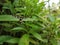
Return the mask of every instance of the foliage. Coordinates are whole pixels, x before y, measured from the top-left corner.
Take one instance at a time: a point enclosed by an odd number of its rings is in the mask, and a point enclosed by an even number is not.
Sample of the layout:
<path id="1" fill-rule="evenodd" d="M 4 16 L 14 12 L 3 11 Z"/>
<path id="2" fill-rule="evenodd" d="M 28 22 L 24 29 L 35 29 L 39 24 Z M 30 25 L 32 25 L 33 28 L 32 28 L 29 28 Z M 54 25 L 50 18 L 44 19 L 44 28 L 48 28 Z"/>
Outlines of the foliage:
<path id="1" fill-rule="evenodd" d="M 59 18 L 56 17 L 56 16 L 48 14 L 47 10 L 44 10 L 45 5 L 44 2 L 38 3 L 40 1 L 36 0 L 12 0 L 14 1 L 10 0 L 3 0 L 5 1 L 0 0 L 1 3 L 0 4 L 1 5 L 0 10 L 0 27 L 1 25 L 0 30 L 0 35 L 3 35 L 1 36 L 0 37 L 0 44 L 4 44 L 4 42 L 10 44 L 11 45 L 15 45 L 17 43 L 19 45 L 57 45 L 57 42 L 59 38 L 60 32 L 59 33 L 60 29 L 59 31 L 60 27 L 59 29 L 60 25 L 59 26 L 60 22 Z"/>

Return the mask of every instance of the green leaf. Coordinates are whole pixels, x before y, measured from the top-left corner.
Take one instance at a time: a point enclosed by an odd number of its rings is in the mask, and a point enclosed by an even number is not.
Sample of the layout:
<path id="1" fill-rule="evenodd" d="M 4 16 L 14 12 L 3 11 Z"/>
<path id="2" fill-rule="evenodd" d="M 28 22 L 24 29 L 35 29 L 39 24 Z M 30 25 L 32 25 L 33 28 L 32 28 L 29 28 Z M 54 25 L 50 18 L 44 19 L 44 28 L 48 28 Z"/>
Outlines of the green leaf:
<path id="1" fill-rule="evenodd" d="M 51 15 L 48 16 L 48 17 L 51 22 L 55 22 L 55 17 Z"/>
<path id="2" fill-rule="evenodd" d="M 31 22 L 35 21 L 38 21 L 37 17 L 33 16 L 32 18 L 25 18 L 21 21 L 33 21 Z"/>
<path id="3" fill-rule="evenodd" d="M 47 42 L 47 40 L 42 38 L 42 36 L 36 32 L 32 31 L 31 30 L 31 34 L 37 39 L 43 42 Z"/>
<path id="4" fill-rule="evenodd" d="M 60 18 L 57 18 L 57 20 L 60 20 Z"/>
<path id="5" fill-rule="evenodd" d="M 42 39 L 41 35 L 35 32 L 32 32 L 31 30 L 32 35 L 38 39 L 38 40 L 42 40 Z"/>
<path id="6" fill-rule="evenodd" d="M 7 36 L 3 36 L 5 35 L 1 36 L 0 37 L 0 44 L 7 41 L 8 40 L 9 40 L 13 37 Z"/>
<path id="7" fill-rule="evenodd" d="M 38 43 L 38 42 L 32 39 L 30 39 L 30 42 L 35 45 L 39 44 Z"/>
<path id="8" fill-rule="evenodd" d="M 22 27 L 16 27 L 10 30 L 13 31 L 22 31 L 22 30 L 26 31 L 26 29 Z"/>
<path id="9" fill-rule="evenodd" d="M 60 38 L 60 30 L 58 30 L 57 33 L 57 37 Z"/>
<path id="10" fill-rule="evenodd" d="M 60 40 L 58 40 L 58 44 L 56 45 L 60 45 Z"/>
<path id="11" fill-rule="evenodd" d="M 4 26 L 5 27 L 12 27 L 12 25 L 7 23 L 0 23 L 0 25 Z"/>
<path id="12" fill-rule="evenodd" d="M 32 23 L 26 23 L 27 26 L 31 27 L 32 30 L 40 30 L 40 27 L 39 26 Z"/>
<path id="13" fill-rule="evenodd" d="M 20 0 L 14 0 L 14 3 L 13 3 L 15 7 L 16 7 L 20 6 Z"/>
<path id="14" fill-rule="evenodd" d="M 19 38 L 12 38 L 12 39 L 5 41 L 12 44 L 18 43 L 19 42 Z"/>
<path id="15" fill-rule="evenodd" d="M 20 39 L 18 45 L 29 45 L 29 35 L 28 34 L 24 34 Z"/>
<path id="16" fill-rule="evenodd" d="M 15 16 L 9 15 L 0 15 L 0 21 L 19 21 L 19 19 L 14 17 Z"/>
<path id="17" fill-rule="evenodd" d="M 50 41 L 52 45 L 57 45 L 57 41 L 54 37 L 54 40 L 53 37 Z"/>

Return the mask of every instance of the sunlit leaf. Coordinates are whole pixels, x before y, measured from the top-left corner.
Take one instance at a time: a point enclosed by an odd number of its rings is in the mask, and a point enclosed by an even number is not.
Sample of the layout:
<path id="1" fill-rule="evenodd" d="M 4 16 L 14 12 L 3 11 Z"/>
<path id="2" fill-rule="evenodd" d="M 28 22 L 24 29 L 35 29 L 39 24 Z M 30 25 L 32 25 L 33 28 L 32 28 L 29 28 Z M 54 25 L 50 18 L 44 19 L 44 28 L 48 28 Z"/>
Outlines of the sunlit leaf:
<path id="1" fill-rule="evenodd" d="M 18 45 L 29 45 L 29 35 L 28 34 L 24 34 L 20 39 Z"/>
<path id="2" fill-rule="evenodd" d="M 31 22 L 35 21 L 38 21 L 37 17 L 33 16 L 32 18 L 25 18 L 21 20 L 24 21 L 33 21 Z"/>
<path id="3" fill-rule="evenodd" d="M 22 31 L 22 30 L 26 31 L 26 29 L 22 27 L 16 27 L 10 30 L 13 31 Z"/>

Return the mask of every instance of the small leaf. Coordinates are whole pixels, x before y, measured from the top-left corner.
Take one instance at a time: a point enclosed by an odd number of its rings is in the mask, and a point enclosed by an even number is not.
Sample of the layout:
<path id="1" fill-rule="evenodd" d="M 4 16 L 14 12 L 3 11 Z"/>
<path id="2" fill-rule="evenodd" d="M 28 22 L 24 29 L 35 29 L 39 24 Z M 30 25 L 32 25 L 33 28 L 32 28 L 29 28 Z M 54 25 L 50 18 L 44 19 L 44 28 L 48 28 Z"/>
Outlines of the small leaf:
<path id="1" fill-rule="evenodd" d="M 26 34 L 22 36 L 19 41 L 18 45 L 29 45 L 29 36 L 30 35 Z"/>
<path id="2" fill-rule="evenodd" d="M 26 31 L 25 28 L 21 27 L 16 27 L 10 30 L 13 31 L 20 31 L 22 30 Z"/>

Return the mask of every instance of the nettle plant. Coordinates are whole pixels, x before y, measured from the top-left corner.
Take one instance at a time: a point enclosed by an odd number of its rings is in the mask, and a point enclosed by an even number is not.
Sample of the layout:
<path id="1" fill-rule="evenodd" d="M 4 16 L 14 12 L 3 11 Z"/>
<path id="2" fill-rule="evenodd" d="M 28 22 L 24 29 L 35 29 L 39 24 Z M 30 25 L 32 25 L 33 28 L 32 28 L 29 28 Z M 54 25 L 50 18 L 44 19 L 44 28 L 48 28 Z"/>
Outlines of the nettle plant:
<path id="1" fill-rule="evenodd" d="M 1 4 L 3 7 L 2 6 L 2 11 L 0 13 L 1 14 L 0 17 L 0 44 L 4 44 L 8 45 L 5 43 L 8 43 L 10 45 L 58 45 L 58 41 L 57 41 L 59 38 L 59 33 L 60 35 L 59 28 L 59 22 L 60 22 L 58 18 L 57 17 L 53 15 L 49 15 L 48 13 L 48 16 L 46 11 L 45 13 L 44 6 L 45 6 L 44 2 L 38 3 L 40 1 L 36 0 L 15 0 L 11 2 L 11 0 L 5 0 L 4 3 L 2 1 Z"/>

